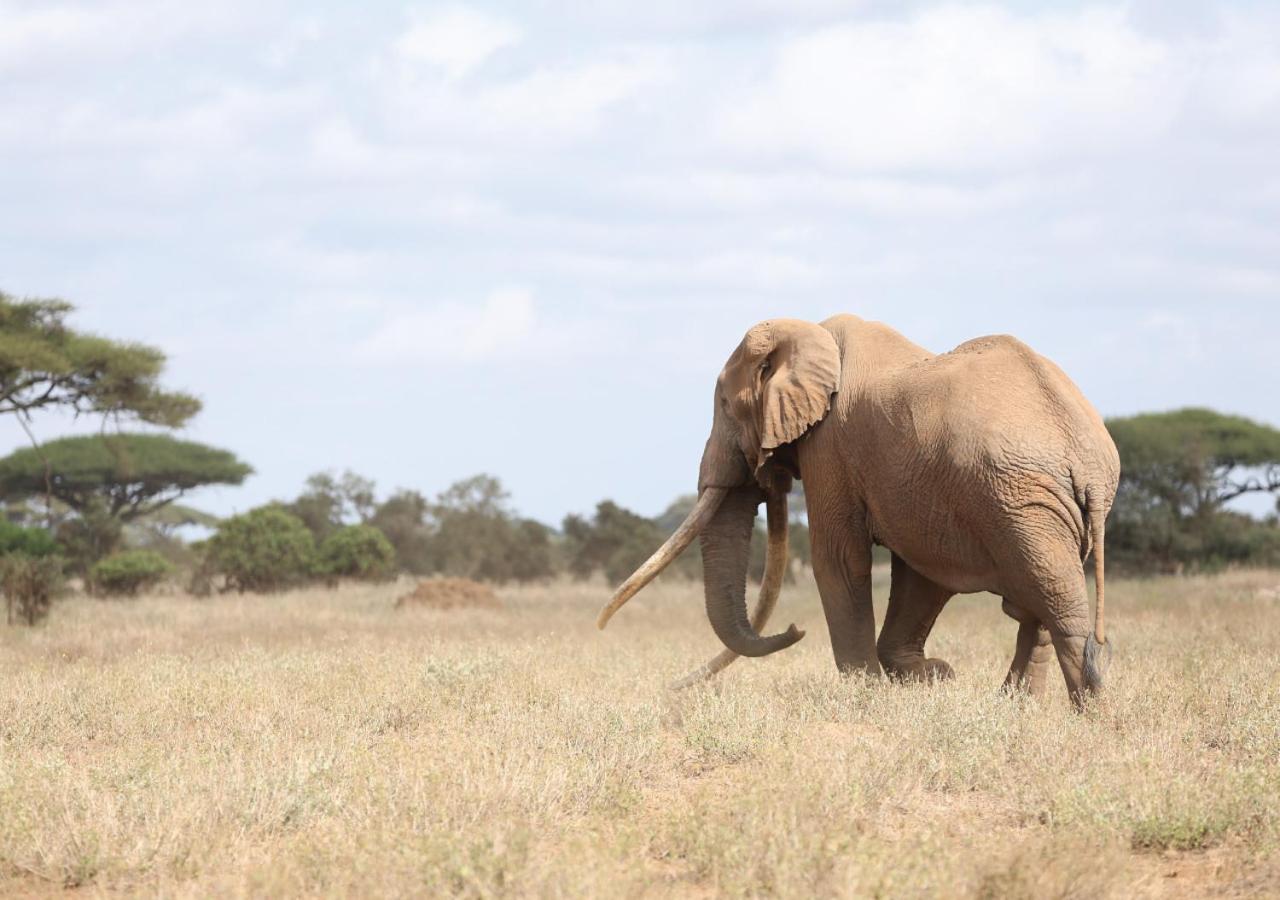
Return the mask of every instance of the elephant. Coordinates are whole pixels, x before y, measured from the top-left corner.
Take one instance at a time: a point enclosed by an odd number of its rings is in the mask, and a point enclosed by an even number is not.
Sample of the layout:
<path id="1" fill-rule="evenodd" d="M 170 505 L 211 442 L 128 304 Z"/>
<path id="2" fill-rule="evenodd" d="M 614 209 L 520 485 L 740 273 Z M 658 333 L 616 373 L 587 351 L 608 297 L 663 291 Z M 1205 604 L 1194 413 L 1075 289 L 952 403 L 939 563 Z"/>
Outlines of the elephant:
<path id="1" fill-rule="evenodd" d="M 717 673 L 739 656 L 761 657 L 790 647 L 804 636 L 795 626 L 767 636 L 760 633 L 773 610 L 787 562 L 787 495 L 795 479 L 803 481 L 812 544 L 812 566 L 839 672 L 933 681 L 954 675 L 948 663 L 925 655 L 925 643 L 940 612 L 953 595 L 986 591 L 1003 598 L 1002 610 L 1018 623 L 1015 652 L 1004 686 L 1009 690 L 1041 695 L 1054 653 L 1076 708 L 1100 690 L 1111 653 L 1104 630 L 1104 528 L 1119 483 L 1120 458 L 1100 415 L 1060 368 L 1011 335 L 983 336 L 936 356 L 884 324 L 845 314 L 818 323 L 772 318 L 748 330 L 716 381 L 711 431 L 700 462 L 697 504 L 674 534 L 619 588 L 597 618 L 599 628 L 694 541 L 701 538 L 706 613 L 725 651 L 675 685 L 687 686 Z M 766 569 L 756 609 L 748 618 L 745 591 L 750 541 L 760 503 L 766 503 L 768 530 Z M 892 553 L 890 596 L 878 640 L 872 602 L 871 559 L 875 543 Z M 1096 600 L 1091 624 L 1085 562 L 1093 552 Z"/>

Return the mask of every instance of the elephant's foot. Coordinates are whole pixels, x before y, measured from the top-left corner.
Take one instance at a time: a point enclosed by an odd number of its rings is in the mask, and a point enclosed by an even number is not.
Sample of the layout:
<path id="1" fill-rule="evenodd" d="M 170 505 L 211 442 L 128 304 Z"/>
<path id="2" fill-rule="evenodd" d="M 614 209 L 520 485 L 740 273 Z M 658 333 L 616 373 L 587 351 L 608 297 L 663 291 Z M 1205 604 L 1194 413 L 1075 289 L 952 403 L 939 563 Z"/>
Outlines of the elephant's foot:
<path id="1" fill-rule="evenodd" d="M 902 682 L 917 682 L 934 683 L 950 680 L 956 676 L 950 664 L 941 659 L 936 658 L 918 659 L 913 660 L 889 661 L 884 663 L 886 673 L 892 680 Z"/>
<path id="2" fill-rule="evenodd" d="M 1066 682 L 1069 696 L 1074 706 L 1079 710 L 1083 710 L 1087 695 L 1097 695 L 1100 691 L 1101 685 L 1086 679 L 1085 662 L 1085 648 L 1088 641 L 1087 637 L 1082 635 L 1055 635 L 1053 641 L 1060 667 Z"/>
<path id="3" fill-rule="evenodd" d="M 882 671 L 880 662 L 875 652 L 874 643 L 869 647 L 861 647 L 852 642 L 844 642 L 839 645 L 833 644 L 833 648 L 837 670 L 843 675 L 862 674 L 869 677 L 879 677 Z"/>
<path id="4" fill-rule="evenodd" d="M 929 682 L 936 682 L 947 681 L 954 678 L 955 674 L 953 669 L 946 661 L 936 658 L 928 658 L 925 663 Z"/>

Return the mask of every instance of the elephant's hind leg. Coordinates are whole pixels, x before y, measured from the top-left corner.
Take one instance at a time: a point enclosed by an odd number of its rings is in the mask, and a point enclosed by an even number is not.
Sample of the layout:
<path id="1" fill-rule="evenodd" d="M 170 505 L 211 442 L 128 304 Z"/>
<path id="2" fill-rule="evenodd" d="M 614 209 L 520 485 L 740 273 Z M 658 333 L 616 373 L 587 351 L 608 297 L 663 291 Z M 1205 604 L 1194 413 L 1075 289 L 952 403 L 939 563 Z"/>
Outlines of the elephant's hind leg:
<path id="1" fill-rule="evenodd" d="M 1087 637 L 1091 631 L 1088 592 L 1078 546 L 1056 543 L 1035 545 L 1028 541 L 1026 547 L 1015 547 L 1023 552 L 1022 558 L 1010 561 L 1017 567 L 1005 581 L 1012 585 L 1008 595 L 1015 598 L 1017 605 L 1047 627 L 1072 702 L 1078 708 L 1082 708 L 1087 687 L 1084 675 L 1084 650 Z"/>
<path id="2" fill-rule="evenodd" d="M 900 679 L 941 680 L 952 677 L 954 672 L 945 661 L 925 657 L 924 645 L 942 609 L 953 594 L 915 571 L 895 553 L 892 562 L 892 586 L 884 624 L 877 643 L 877 655 L 887 674 Z"/>
<path id="3" fill-rule="evenodd" d="M 1004 688 L 1011 692 L 1019 691 L 1028 693 L 1033 696 L 1042 696 L 1047 685 L 1047 676 L 1054 658 L 1054 649 L 1049 631 L 1032 615 L 1006 598 L 1002 606 L 1004 612 L 1019 623 L 1015 653 L 1009 672 L 1004 683 Z"/>

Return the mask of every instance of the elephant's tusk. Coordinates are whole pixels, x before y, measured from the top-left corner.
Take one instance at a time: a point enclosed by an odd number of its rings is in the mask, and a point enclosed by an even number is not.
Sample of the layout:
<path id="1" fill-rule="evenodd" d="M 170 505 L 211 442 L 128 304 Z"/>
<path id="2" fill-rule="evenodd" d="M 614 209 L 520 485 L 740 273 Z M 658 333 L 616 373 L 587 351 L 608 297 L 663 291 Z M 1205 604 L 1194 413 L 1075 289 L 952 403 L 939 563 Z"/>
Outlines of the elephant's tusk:
<path id="1" fill-rule="evenodd" d="M 758 632 L 763 630 L 776 606 L 788 563 L 788 519 L 787 494 L 779 492 L 771 492 L 766 502 L 768 534 L 765 569 L 756 606 L 751 616 L 751 626 Z M 707 662 L 670 685 L 671 690 L 679 691 L 708 680 L 726 668 L 739 658 L 738 653 L 725 649 Z"/>
<path id="2" fill-rule="evenodd" d="M 677 529 L 660 548 L 619 587 L 609 602 L 601 611 L 597 620 L 597 627 L 603 630 L 615 612 L 666 568 L 689 546 L 714 515 L 728 492 L 727 488 L 709 487 L 704 489 L 693 509 Z"/>

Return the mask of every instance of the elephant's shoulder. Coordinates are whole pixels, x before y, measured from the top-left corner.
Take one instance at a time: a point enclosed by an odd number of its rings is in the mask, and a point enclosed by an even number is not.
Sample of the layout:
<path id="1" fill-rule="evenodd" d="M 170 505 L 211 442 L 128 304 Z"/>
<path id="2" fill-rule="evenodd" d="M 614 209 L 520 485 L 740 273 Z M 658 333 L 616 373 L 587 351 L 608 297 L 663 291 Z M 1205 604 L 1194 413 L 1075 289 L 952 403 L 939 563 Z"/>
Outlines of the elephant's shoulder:
<path id="1" fill-rule="evenodd" d="M 933 358 L 933 354 L 908 339 L 899 332 L 883 322 L 868 320 L 849 314 L 841 314 L 829 318 L 820 323 L 822 327 L 831 332 L 845 353 L 854 355 L 874 368 L 886 367 L 898 367 L 918 361 Z"/>

